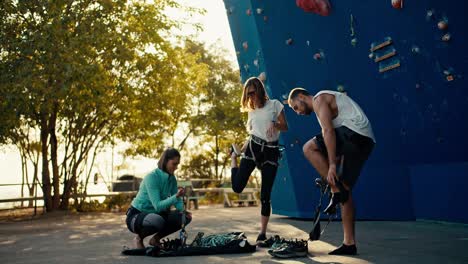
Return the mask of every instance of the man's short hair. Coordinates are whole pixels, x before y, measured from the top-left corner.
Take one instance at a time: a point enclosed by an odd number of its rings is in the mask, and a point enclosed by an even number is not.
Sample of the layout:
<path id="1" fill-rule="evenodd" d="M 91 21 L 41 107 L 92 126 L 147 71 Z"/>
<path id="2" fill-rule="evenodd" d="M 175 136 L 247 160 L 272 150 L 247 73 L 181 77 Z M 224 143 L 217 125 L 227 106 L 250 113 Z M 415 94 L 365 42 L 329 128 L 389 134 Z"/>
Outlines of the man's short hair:
<path id="1" fill-rule="evenodd" d="M 310 94 L 306 89 L 299 87 L 292 89 L 289 94 L 288 99 L 288 104 L 290 105 L 292 100 L 293 100 L 300 94 L 302 94 L 306 96 L 309 96 Z"/>

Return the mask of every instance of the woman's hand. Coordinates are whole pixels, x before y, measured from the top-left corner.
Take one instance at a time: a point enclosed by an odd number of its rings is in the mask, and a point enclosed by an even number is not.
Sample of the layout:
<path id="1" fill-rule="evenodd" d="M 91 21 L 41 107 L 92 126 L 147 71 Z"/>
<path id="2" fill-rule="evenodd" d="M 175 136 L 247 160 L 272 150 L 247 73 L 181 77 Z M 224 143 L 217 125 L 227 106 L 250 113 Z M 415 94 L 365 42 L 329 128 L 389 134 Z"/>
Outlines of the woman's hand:
<path id="1" fill-rule="evenodd" d="M 336 174 L 336 165 L 334 164 L 330 165 L 329 168 L 327 178 L 328 183 L 332 186 L 335 186 L 336 182 L 335 184 Z"/>
<path id="2" fill-rule="evenodd" d="M 278 130 L 275 125 L 277 124 L 275 122 L 271 122 L 271 123 L 268 129 L 267 130 L 267 136 L 268 138 L 272 138 L 273 136 Z"/>
<path id="3" fill-rule="evenodd" d="M 178 190 L 176 194 L 176 197 L 180 197 L 184 195 L 185 193 L 185 188 L 181 187 L 178 187 Z"/>

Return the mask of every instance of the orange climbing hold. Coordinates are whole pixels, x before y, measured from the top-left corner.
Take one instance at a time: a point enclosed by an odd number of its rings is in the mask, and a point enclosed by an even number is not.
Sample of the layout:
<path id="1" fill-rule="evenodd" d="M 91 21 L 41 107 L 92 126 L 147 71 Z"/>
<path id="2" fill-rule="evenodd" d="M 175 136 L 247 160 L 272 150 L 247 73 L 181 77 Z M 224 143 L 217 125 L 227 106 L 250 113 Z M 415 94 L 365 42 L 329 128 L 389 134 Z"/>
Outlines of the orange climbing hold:
<path id="1" fill-rule="evenodd" d="M 306 12 L 312 12 L 318 14 L 322 16 L 328 16 L 331 10 L 331 5 L 329 1 L 327 0 L 296 0 L 296 5 L 301 8 Z"/>

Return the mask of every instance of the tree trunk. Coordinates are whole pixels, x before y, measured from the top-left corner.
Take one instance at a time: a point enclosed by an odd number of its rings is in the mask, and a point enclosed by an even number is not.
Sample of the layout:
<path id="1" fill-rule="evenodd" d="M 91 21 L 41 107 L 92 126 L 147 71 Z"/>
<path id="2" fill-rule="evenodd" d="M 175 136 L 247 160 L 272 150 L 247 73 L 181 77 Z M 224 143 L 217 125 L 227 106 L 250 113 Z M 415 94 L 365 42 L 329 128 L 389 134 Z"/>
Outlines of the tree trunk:
<path id="1" fill-rule="evenodd" d="M 218 173 L 219 171 L 219 159 L 218 161 L 219 153 L 219 137 L 217 134 L 215 137 L 215 147 L 216 145 L 215 154 L 215 179 L 218 179 L 219 175 Z"/>
<path id="2" fill-rule="evenodd" d="M 49 168 L 48 159 L 48 128 L 46 114 L 41 113 L 40 119 L 41 123 L 40 131 L 41 145 L 42 167 L 42 187 L 44 200 L 44 204 L 47 212 L 53 211 L 54 209 L 52 205 L 51 188 Z"/>
<path id="3" fill-rule="evenodd" d="M 75 187 L 76 187 L 77 174 L 78 166 L 76 162 L 70 172 L 71 177 L 70 178 L 64 185 L 63 193 L 62 196 L 62 200 L 60 204 L 60 209 L 65 210 L 67 210 L 69 206 L 69 200 L 71 197 L 71 195 L 73 187 Z M 76 188 L 75 188 L 75 192 L 76 192 Z"/>
<path id="4" fill-rule="evenodd" d="M 51 148 L 51 161 L 52 165 L 53 187 L 54 191 L 53 200 L 53 208 L 58 209 L 60 205 L 60 183 L 58 165 L 58 157 L 57 152 L 58 144 L 56 134 L 56 123 L 58 107 L 58 103 L 55 102 L 50 118 L 49 125 L 50 144 Z"/>
<path id="5" fill-rule="evenodd" d="M 27 164 L 25 156 L 23 153 L 24 152 L 20 149 L 21 162 L 22 166 L 22 176 L 21 193 L 21 198 L 24 198 L 24 186 L 27 182 L 27 175 L 26 177 L 27 171 Z M 21 207 L 24 207 L 24 201 L 21 201 Z"/>

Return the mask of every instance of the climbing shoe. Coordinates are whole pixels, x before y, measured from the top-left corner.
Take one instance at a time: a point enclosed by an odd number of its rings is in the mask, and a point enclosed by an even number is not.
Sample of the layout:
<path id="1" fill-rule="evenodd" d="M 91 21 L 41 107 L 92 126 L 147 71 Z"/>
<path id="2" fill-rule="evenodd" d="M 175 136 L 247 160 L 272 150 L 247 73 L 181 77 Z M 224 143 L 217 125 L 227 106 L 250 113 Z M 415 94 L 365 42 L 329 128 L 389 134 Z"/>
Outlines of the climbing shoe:
<path id="1" fill-rule="evenodd" d="M 348 245 L 342 244 L 341 246 L 334 250 L 328 253 L 330 255 L 356 255 L 357 253 L 357 249 L 356 245 Z"/>
<path id="2" fill-rule="evenodd" d="M 268 253 L 274 257 L 281 258 L 288 258 L 303 257 L 307 256 L 308 251 L 307 242 L 306 240 L 302 240 L 298 241 L 294 241 L 286 241 L 281 244 L 278 248 L 269 250 Z"/>
<path id="3" fill-rule="evenodd" d="M 262 247 L 268 247 L 266 243 L 267 242 L 267 238 L 265 233 L 260 233 L 257 237 L 256 241 L 257 245 L 257 246 Z"/>

